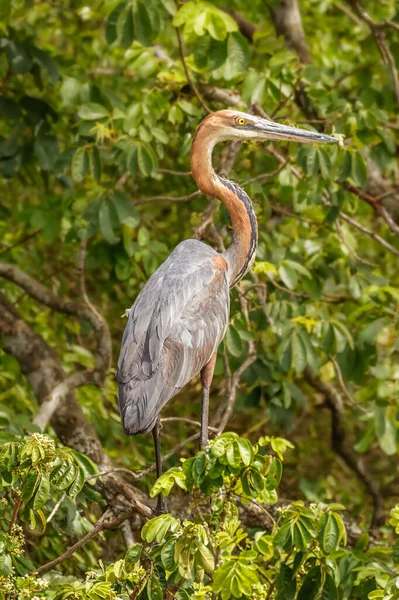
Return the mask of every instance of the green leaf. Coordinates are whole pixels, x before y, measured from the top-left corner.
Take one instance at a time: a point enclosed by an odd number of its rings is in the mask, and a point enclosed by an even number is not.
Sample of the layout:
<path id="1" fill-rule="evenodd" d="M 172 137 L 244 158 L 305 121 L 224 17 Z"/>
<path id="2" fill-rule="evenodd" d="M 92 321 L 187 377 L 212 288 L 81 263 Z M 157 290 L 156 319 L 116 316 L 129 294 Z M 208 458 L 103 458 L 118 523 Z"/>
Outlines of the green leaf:
<path id="1" fill-rule="evenodd" d="M 89 166 L 89 160 L 87 151 L 84 149 L 78 149 L 75 153 L 72 159 L 71 168 L 72 179 L 76 182 L 81 182 L 84 178 L 88 170 Z"/>
<path id="2" fill-rule="evenodd" d="M 157 170 L 157 161 L 155 156 L 151 148 L 148 145 L 142 144 L 138 148 L 138 152 L 137 156 L 139 168 L 142 174 L 148 177 Z"/>
<path id="3" fill-rule="evenodd" d="M 238 438 L 237 443 L 242 461 L 245 466 L 249 466 L 253 460 L 254 454 L 252 445 L 249 440 L 242 438 Z"/>
<path id="4" fill-rule="evenodd" d="M 101 178 L 102 166 L 100 154 L 98 149 L 95 145 L 90 149 L 89 156 L 90 168 L 91 174 L 94 179 L 98 184 Z"/>
<path id="5" fill-rule="evenodd" d="M 140 219 L 137 213 L 136 209 L 131 201 L 124 193 L 119 190 L 115 190 L 112 195 L 111 200 L 114 206 L 120 223 L 122 223 L 130 227 L 135 227 L 140 223 Z"/>
<path id="6" fill-rule="evenodd" d="M 319 165 L 319 156 L 316 149 L 312 146 L 311 146 L 307 149 L 306 170 L 307 174 L 313 176 L 317 174 L 318 173 Z"/>
<path id="7" fill-rule="evenodd" d="M 295 55 L 292 51 L 288 50 L 280 50 L 282 51 L 275 52 L 269 61 L 269 66 L 273 68 L 273 67 L 277 67 L 279 66 L 288 64 L 291 61 L 296 59 Z"/>
<path id="8" fill-rule="evenodd" d="M 234 32 L 229 35 L 227 45 L 227 54 L 228 58 L 222 68 L 224 72 L 225 79 L 230 80 L 237 76 L 238 73 L 242 72 L 247 68 L 249 60 L 249 47 L 248 43 L 242 35 L 238 32 Z"/>
<path id="9" fill-rule="evenodd" d="M 175 532 L 180 528 L 180 522 L 171 515 L 169 514 L 163 514 L 148 521 L 144 526 L 141 532 L 141 536 L 143 540 L 149 543 L 153 542 L 154 540 L 160 543 L 166 535 L 168 531 Z"/>
<path id="10" fill-rule="evenodd" d="M 197 560 L 200 565 L 204 569 L 206 573 L 211 574 L 215 571 L 215 561 L 213 556 L 211 552 L 203 543 L 197 542 Z"/>
<path id="11" fill-rule="evenodd" d="M 135 34 L 134 25 L 133 9 L 131 4 L 129 2 L 120 13 L 116 24 L 117 38 L 118 43 L 121 47 L 126 49 L 130 47 L 133 42 Z"/>
<path id="12" fill-rule="evenodd" d="M 173 19 L 173 25 L 176 27 L 180 27 L 193 18 L 197 17 L 197 6 L 192 2 L 187 2 L 181 6 L 179 10 Z"/>
<path id="13" fill-rule="evenodd" d="M 81 102 L 81 95 L 82 85 L 77 79 L 70 77 L 65 77 L 60 89 L 60 93 L 62 101 L 63 106 L 75 106 Z"/>
<path id="14" fill-rule="evenodd" d="M 175 544 L 176 540 L 172 538 L 165 543 L 162 547 L 161 552 L 161 561 L 163 566 L 167 571 L 172 572 L 176 570 L 177 564 L 174 557 L 175 549 Z"/>
<path id="15" fill-rule="evenodd" d="M 284 547 L 287 542 L 291 536 L 291 524 L 292 523 L 288 522 L 282 525 L 274 536 L 273 539 L 274 546 L 279 547 Z"/>
<path id="16" fill-rule="evenodd" d="M 37 488 L 36 492 L 34 496 L 33 506 L 33 510 L 36 510 L 40 508 L 45 505 L 49 498 L 50 494 L 50 481 L 48 475 L 42 474 L 39 480 L 39 484 Z"/>
<path id="17" fill-rule="evenodd" d="M 198 117 L 200 117 L 202 113 L 200 109 L 194 104 L 185 100 L 181 99 L 177 101 L 177 103 L 180 108 L 187 114 L 191 116 Z"/>
<path id="18" fill-rule="evenodd" d="M 134 30 L 134 36 L 136 40 L 140 42 L 144 46 L 150 46 L 152 41 L 153 32 L 150 18 L 145 5 L 141 0 L 138 0 L 133 6 Z"/>
<path id="19" fill-rule="evenodd" d="M 340 165 L 339 176 L 340 181 L 343 181 L 349 177 L 352 171 L 352 152 L 344 150 L 343 153 L 343 157 L 342 161 Z"/>
<path id="20" fill-rule="evenodd" d="M 109 117 L 109 113 L 107 109 L 103 106 L 97 103 L 89 103 L 80 106 L 78 110 L 78 114 L 81 119 L 88 120 L 95 120 L 104 118 Z"/>
<path id="21" fill-rule="evenodd" d="M 76 477 L 70 486 L 67 491 L 67 495 L 71 498 L 74 499 L 82 489 L 84 484 L 84 481 L 85 477 L 83 469 L 78 468 Z"/>
<path id="22" fill-rule="evenodd" d="M 222 41 L 226 38 L 227 34 L 227 30 L 225 22 L 223 18 L 217 13 L 212 13 L 210 17 L 207 29 L 212 38 L 218 41 Z"/>
<path id="23" fill-rule="evenodd" d="M 155 127 L 151 129 L 151 131 L 152 135 L 159 141 L 163 144 L 167 144 L 169 141 L 169 137 L 166 132 L 162 129 L 157 127 Z"/>
<path id="24" fill-rule="evenodd" d="M 255 535 L 254 539 L 254 543 L 257 549 L 263 556 L 265 561 L 269 560 L 273 557 L 274 553 L 273 536 L 265 534 L 261 531 L 258 531 Z"/>
<path id="25" fill-rule="evenodd" d="M 327 555 L 331 554 L 335 550 L 338 543 L 339 535 L 338 525 L 335 520 L 331 514 L 327 514 L 325 524 L 323 530 L 321 541 L 321 545 L 323 552 Z"/>
<path id="26" fill-rule="evenodd" d="M 395 543 L 392 550 L 392 559 L 393 561 L 396 565 L 399 564 L 399 538 Z"/>
<path id="27" fill-rule="evenodd" d="M 234 441 L 228 445 L 226 453 L 227 462 L 231 467 L 236 468 L 240 466 L 241 459 L 240 452 L 237 441 Z"/>
<path id="28" fill-rule="evenodd" d="M 275 600 L 293 600 L 295 596 L 296 592 L 296 581 L 293 570 L 288 566 L 284 564 L 281 564 L 279 572 L 276 579 L 276 593 Z"/>
<path id="29" fill-rule="evenodd" d="M 319 165 L 321 174 L 323 179 L 330 180 L 332 175 L 332 167 L 330 158 L 326 151 L 321 148 L 316 149 L 318 153 Z"/>
<path id="30" fill-rule="evenodd" d="M 184 473 L 180 468 L 175 467 L 170 469 L 158 478 L 150 491 L 150 496 L 154 497 L 160 493 L 161 493 L 165 496 L 168 496 L 172 488 L 175 483 L 182 489 L 186 489 L 185 483 L 186 477 Z"/>
<path id="31" fill-rule="evenodd" d="M 161 0 L 161 3 L 169 14 L 173 17 L 176 13 L 177 12 L 176 5 L 174 1 L 175 0 Z"/>
<path id="32" fill-rule="evenodd" d="M 323 587 L 321 595 L 319 600 L 338 600 L 338 591 L 335 584 L 334 580 L 330 574 L 326 573 Z"/>
<path id="33" fill-rule="evenodd" d="M 117 26 L 118 18 L 125 8 L 128 2 L 122 2 L 117 4 L 111 12 L 108 17 L 106 25 L 106 40 L 109 45 L 115 42 L 117 38 Z"/>
<path id="34" fill-rule="evenodd" d="M 280 277 L 283 282 L 290 290 L 294 290 L 297 284 L 298 278 L 295 270 L 289 264 L 283 264 L 279 267 L 278 272 Z"/>
<path id="35" fill-rule="evenodd" d="M 105 239 L 109 244 L 115 244 L 119 242 L 120 238 L 116 237 L 114 232 L 112 219 L 111 204 L 108 199 L 104 199 L 101 204 L 99 212 L 99 224 L 101 232 Z"/>
<path id="36" fill-rule="evenodd" d="M 321 586 L 321 570 L 319 566 L 313 566 L 310 570 L 306 575 L 298 594 L 297 600 L 315 600 L 318 598 Z"/>
<path id="37" fill-rule="evenodd" d="M 292 336 L 291 343 L 291 350 L 292 356 L 291 365 L 295 370 L 297 374 L 301 374 L 305 368 L 307 364 L 306 348 L 300 335 L 299 336 L 295 331 Z"/>
<path id="38" fill-rule="evenodd" d="M 27 73 L 31 70 L 32 66 L 32 60 L 29 54 L 27 47 L 23 44 L 17 44 L 9 40 L 5 40 L 6 42 L 5 47 L 5 51 L 8 61 L 10 70 L 15 74 L 20 75 Z"/>
<path id="39" fill-rule="evenodd" d="M 228 351 L 231 355 L 237 357 L 242 355 L 243 349 L 243 345 L 242 340 L 238 331 L 234 325 L 230 324 L 227 330 L 226 335 L 226 343 Z"/>
<path id="40" fill-rule="evenodd" d="M 281 263 L 285 266 L 286 266 L 290 267 L 311 280 L 312 276 L 308 269 L 306 268 L 302 265 L 301 264 L 291 260 L 286 259 Z"/>
<path id="41" fill-rule="evenodd" d="M 53 136 L 47 135 L 47 136 L 36 137 L 34 144 L 34 150 L 39 162 L 41 169 L 45 171 L 49 171 L 53 169 L 54 165 L 59 153 L 58 148 L 58 143 L 57 139 Z"/>
<path id="42" fill-rule="evenodd" d="M 267 475 L 265 484 L 267 489 L 270 491 L 276 489 L 281 481 L 282 471 L 282 466 L 281 461 L 277 458 L 273 458 L 271 466 Z"/>
<path id="43" fill-rule="evenodd" d="M 38 472 L 35 470 L 29 474 L 24 483 L 22 489 L 22 499 L 25 507 L 34 494 L 39 484 L 40 478 Z"/>
<path id="44" fill-rule="evenodd" d="M 351 177 L 356 185 L 360 187 L 364 186 L 367 182 L 367 166 L 365 160 L 362 155 L 358 152 L 354 152 L 352 156 L 352 160 Z"/>
<path id="45" fill-rule="evenodd" d="M 59 74 L 58 69 L 56 64 L 49 54 L 36 46 L 32 45 L 30 48 L 30 53 L 35 62 L 44 70 L 46 71 L 49 78 L 53 83 L 57 82 L 59 78 Z"/>

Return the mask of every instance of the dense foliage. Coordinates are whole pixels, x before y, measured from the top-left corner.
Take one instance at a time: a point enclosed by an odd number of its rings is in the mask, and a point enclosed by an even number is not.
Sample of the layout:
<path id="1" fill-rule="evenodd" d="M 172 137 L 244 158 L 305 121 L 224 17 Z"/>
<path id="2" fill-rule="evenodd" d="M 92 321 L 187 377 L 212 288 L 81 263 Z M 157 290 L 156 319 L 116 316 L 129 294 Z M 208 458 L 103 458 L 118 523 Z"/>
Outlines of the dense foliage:
<path id="1" fill-rule="evenodd" d="M 227 600 L 234 598 L 265 600 L 399 599 L 399 520 L 397 462 L 399 443 L 399 368 L 398 357 L 399 279 L 397 146 L 399 87 L 395 58 L 399 55 L 399 14 L 395 0 L 303 0 L 299 9 L 295 0 L 255 0 L 251 3 L 159 0 L 29 2 L 25 0 L 0 1 L 0 332 L 3 348 L 0 352 L 0 597 L 93 600 L 111 598 Z M 120 423 L 115 380 L 116 359 L 125 322 L 122 316 L 145 282 L 180 240 L 196 236 L 220 249 L 230 244 L 230 223 L 224 207 L 198 193 L 189 171 L 189 153 L 195 128 L 210 110 L 232 107 L 333 135 L 341 141 L 335 147 L 291 144 L 243 144 L 215 148 L 214 167 L 240 184 L 253 200 L 259 223 L 259 249 L 253 269 L 232 292 L 231 323 L 218 354 L 211 401 L 212 438 L 206 450 L 196 454 L 200 393 L 198 380 L 189 385 L 163 410 L 162 448 L 169 468 L 156 482 L 151 436 L 124 437 Z M 165 494 L 170 514 L 155 516 L 150 498 Z"/>

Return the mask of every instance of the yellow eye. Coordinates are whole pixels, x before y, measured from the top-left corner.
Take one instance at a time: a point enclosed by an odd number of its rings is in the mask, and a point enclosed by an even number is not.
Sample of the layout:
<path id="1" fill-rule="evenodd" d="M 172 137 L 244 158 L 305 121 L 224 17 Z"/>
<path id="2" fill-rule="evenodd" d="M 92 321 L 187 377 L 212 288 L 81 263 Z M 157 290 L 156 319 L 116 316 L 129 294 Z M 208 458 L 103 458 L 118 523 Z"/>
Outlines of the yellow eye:
<path id="1" fill-rule="evenodd" d="M 236 119 L 236 122 L 237 124 L 242 126 L 246 124 L 247 122 L 246 118 L 240 117 Z"/>

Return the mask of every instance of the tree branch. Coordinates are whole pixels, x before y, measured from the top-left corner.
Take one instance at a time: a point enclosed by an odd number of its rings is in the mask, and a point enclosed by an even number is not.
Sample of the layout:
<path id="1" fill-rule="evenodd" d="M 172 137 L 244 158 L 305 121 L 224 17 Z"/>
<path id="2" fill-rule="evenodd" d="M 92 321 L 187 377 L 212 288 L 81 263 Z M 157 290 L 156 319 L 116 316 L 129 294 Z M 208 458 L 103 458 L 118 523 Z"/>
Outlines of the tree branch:
<path id="1" fill-rule="evenodd" d="M 88 320 L 92 326 L 96 340 L 95 367 L 81 372 L 75 373 L 70 377 L 61 381 L 48 395 L 34 421 L 43 431 L 47 424 L 58 407 L 61 400 L 78 387 L 85 385 L 91 385 L 102 386 L 111 363 L 112 351 L 111 336 L 105 320 L 98 310 L 93 307 L 89 300 L 85 289 L 83 265 L 85 254 L 85 246 L 82 246 L 81 259 L 81 282 L 84 304 L 62 299 L 42 284 L 16 266 L 8 263 L 0 262 L 0 277 L 6 278 L 25 290 L 32 298 L 54 310 L 72 316 Z"/>
<path id="2" fill-rule="evenodd" d="M 385 35 L 385 27 L 394 25 L 394 29 L 399 29 L 392 21 L 385 21 L 379 24 L 374 22 L 372 18 L 368 14 L 357 0 L 347 0 L 360 19 L 367 24 L 373 36 L 384 63 L 389 67 L 391 74 L 394 92 L 398 105 L 399 103 L 399 80 L 394 57 L 386 42 Z"/>
<path id="3" fill-rule="evenodd" d="M 198 190 L 187 195 L 178 197 L 168 196 L 158 196 L 143 198 L 136 201 L 134 205 L 141 205 L 156 202 L 161 202 L 165 201 L 170 202 L 184 202 L 192 199 L 203 194 Z"/>
<path id="4" fill-rule="evenodd" d="M 40 575 L 52 569 L 65 560 L 69 558 L 80 548 L 100 533 L 106 529 L 116 529 L 134 514 L 134 509 L 131 507 L 124 511 L 118 516 L 113 519 L 109 519 L 112 510 L 107 509 L 94 526 L 91 531 L 86 534 L 86 535 L 73 545 L 61 555 L 32 572 L 34 574 Z"/>
<path id="5" fill-rule="evenodd" d="M 343 403 L 340 395 L 332 384 L 322 382 L 316 374 L 308 367 L 305 370 L 305 378 L 310 385 L 324 396 L 327 406 L 331 412 L 332 442 L 332 448 L 342 459 L 345 463 L 359 478 L 365 486 L 373 501 L 373 524 L 381 523 L 384 517 L 383 506 L 383 502 L 379 492 L 378 486 L 369 476 L 363 463 L 356 455 L 347 441 Z"/>
<path id="6" fill-rule="evenodd" d="M 32 389 L 40 404 L 48 397 L 50 392 L 65 380 L 66 376 L 60 364 L 57 356 L 40 335 L 33 331 L 0 292 L 0 333 L 3 338 L 3 347 L 6 352 L 14 356 L 20 364 L 22 372 L 26 377 Z M 61 401 L 57 409 L 52 415 L 51 422 L 58 437 L 64 444 L 88 456 L 102 470 L 110 469 L 114 466 L 104 450 L 96 433 L 87 420 L 73 393 L 69 392 Z M 111 503 L 115 503 L 120 494 L 144 519 L 152 518 L 154 514 L 153 509 L 145 504 L 146 500 L 145 494 L 128 484 L 115 474 L 111 473 L 105 477 L 101 486 L 102 494 Z"/>

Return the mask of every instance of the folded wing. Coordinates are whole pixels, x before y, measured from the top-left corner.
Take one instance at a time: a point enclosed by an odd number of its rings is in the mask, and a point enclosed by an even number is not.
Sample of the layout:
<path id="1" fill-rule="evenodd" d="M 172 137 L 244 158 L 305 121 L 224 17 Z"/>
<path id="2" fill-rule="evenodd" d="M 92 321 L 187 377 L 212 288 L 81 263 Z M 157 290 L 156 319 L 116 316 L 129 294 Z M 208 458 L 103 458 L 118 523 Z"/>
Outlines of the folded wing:
<path id="1" fill-rule="evenodd" d="M 126 433 L 134 434 L 151 430 L 163 405 L 196 375 L 200 372 L 215 352 L 226 331 L 229 314 L 229 289 L 227 275 L 227 266 L 223 258 L 210 247 L 196 240 L 188 240 L 179 244 L 165 262 L 153 275 L 140 293 L 129 314 L 129 319 L 124 333 L 118 365 L 119 401 L 122 420 Z"/>

